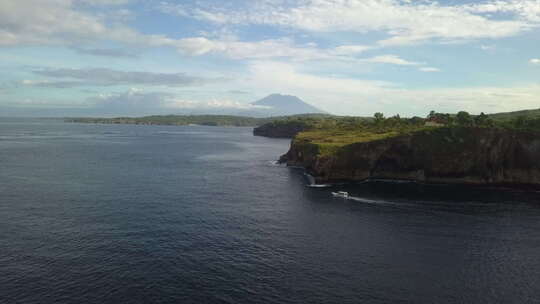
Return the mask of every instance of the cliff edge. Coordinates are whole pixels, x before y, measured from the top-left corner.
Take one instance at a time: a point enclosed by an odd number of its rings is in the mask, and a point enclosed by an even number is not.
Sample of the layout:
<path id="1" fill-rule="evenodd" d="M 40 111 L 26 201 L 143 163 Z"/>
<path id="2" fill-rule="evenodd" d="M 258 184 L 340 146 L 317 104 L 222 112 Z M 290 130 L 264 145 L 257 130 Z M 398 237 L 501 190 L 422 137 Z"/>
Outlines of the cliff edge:
<path id="1" fill-rule="evenodd" d="M 346 182 L 355 182 L 370 179 L 400 179 L 431 183 L 455 183 L 500 186 L 520 186 L 540 188 L 540 132 L 522 131 L 494 128 L 440 127 L 421 130 L 405 134 L 396 134 L 379 138 L 375 137 L 371 139 L 343 145 L 327 145 L 307 136 L 298 136 L 293 139 L 290 150 L 279 160 L 289 165 L 305 167 L 308 172 L 314 176 L 317 183 Z"/>

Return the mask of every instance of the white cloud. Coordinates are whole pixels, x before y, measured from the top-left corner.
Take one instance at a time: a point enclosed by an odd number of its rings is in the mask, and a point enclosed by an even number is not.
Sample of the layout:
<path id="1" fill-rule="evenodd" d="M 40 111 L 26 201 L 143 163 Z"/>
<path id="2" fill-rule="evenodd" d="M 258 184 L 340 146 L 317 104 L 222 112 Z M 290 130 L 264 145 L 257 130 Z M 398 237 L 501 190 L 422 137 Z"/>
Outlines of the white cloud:
<path id="1" fill-rule="evenodd" d="M 277 88 L 289 94 L 296 95 L 322 109 L 335 114 L 350 115 L 370 115 L 376 112 L 388 112 L 390 108 L 394 112 L 386 114 L 423 115 L 434 109 L 443 112 L 455 112 L 463 110 L 473 113 L 487 112 L 492 113 L 534 108 L 538 108 L 538 96 L 540 96 L 540 85 L 524 85 L 504 88 L 492 87 L 417 89 L 407 89 L 396 84 L 380 81 L 361 80 L 352 78 L 340 78 L 308 74 L 303 72 L 293 65 L 275 62 L 254 62 L 250 68 L 251 77 L 245 81 L 240 82 L 235 86 L 248 88 L 260 92 L 271 93 Z"/>
<path id="2" fill-rule="evenodd" d="M 420 71 L 425 72 L 440 72 L 440 69 L 439 68 L 431 67 L 423 67 L 419 68 Z"/>
<path id="3" fill-rule="evenodd" d="M 474 4 L 464 7 L 469 11 L 476 13 L 490 14 L 501 13 L 510 13 L 515 14 L 525 20 L 532 22 L 540 22 L 540 2 L 536 0 L 497 0 Z"/>
<path id="4" fill-rule="evenodd" d="M 312 44 L 297 45 L 289 38 L 271 39 L 251 42 L 239 41 L 231 37 L 227 37 L 219 39 L 210 39 L 203 37 L 194 37 L 179 39 L 173 39 L 163 35 L 148 35 L 140 33 L 122 24 L 118 18 L 114 16 L 113 21 L 106 19 L 111 16 L 102 16 L 96 15 L 78 6 L 77 3 L 82 3 L 96 5 L 120 5 L 127 1 L 109 1 L 39 0 L 2 0 L 0 4 L 0 46 L 27 45 L 67 45 L 95 55 L 119 55 L 122 50 L 118 49 L 114 52 L 92 48 L 84 45 L 93 45 L 97 42 L 109 40 L 131 44 L 158 47 L 172 47 L 178 49 L 181 53 L 193 56 L 198 56 L 211 53 L 222 54 L 233 59 L 292 58 L 299 60 L 330 59 L 335 60 L 350 60 L 350 57 L 360 53 L 369 47 L 358 45 L 346 45 L 335 48 L 321 49 Z"/>
<path id="5" fill-rule="evenodd" d="M 532 58 L 534 59 L 530 59 L 530 61 L 529 61 L 531 64 L 540 65 L 540 58 Z"/>
<path id="6" fill-rule="evenodd" d="M 170 98 L 168 100 L 167 107 L 174 109 L 208 109 L 239 110 L 269 109 L 270 107 L 254 105 L 247 103 L 224 99 L 214 99 L 207 101 L 203 101 L 189 100 L 178 98 Z"/>
<path id="7" fill-rule="evenodd" d="M 480 48 L 481 49 L 485 51 L 491 51 L 495 49 L 495 46 L 493 45 L 481 45 Z"/>
<path id="8" fill-rule="evenodd" d="M 258 83 L 257 87 L 261 87 L 261 83 L 266 89 L 290 87 L 292 85 L 303 90 L 324 90 L 328 92 L 358 92 L 358 91 L 369 92 L 379 91 L 383 88 L 394 86 L 388 82 L 335 77 L 321 76 L 300 72 L 298 68 L 294 65 L 282 62 L 268 61 L 254 61 L 249 68 L 251 81 Z"/>
<path id="9" fill-rule="evenodd" d="M 167 107 L 170 102 L 168 100 L 173 96 L 167 93 L 157 92 L 145 92 L 137 88 L 133 88 L 123 93 L 105 94 L 98 95 L 100 96 L 88 98 L 87 102 L 91 104 L 103 114 L 108 115 L 141 115 L 153 113 L 165 113 L 160 110 Z"/>
<path id="10" fill-rule="evenodd" d="M 409 61 L 403 59 L 396 55 L 379 55 L 381 56 L 376 56 L 372 58 L 362 60 L 366 62 L 379 63 L 389 64 L 400 65 L 420 65 L 421 63 Z"/>
<path id="11" fill-rule="evenodd" d="M 236 87 L 253 90 L 266 94 L 275 93 L 276 88 L 283 92 L 301 97 L 304 100 L 330 113 L 351 115 L 351 113 L 374 113 L 377 109 L 377 101 L 371 97 L 382 95 L 393 84 L 382 81 L 376 81 L 337 77 L 314 75 L 300 71 L 297 66 L 281 62 L 265 61 L 252 62 L 249 69 L 250 77 L 236 84 Z"/>
<path id="12" fill-rule="evenodd" d="M 426 113 L 431 109 L 435 109 L 442 112 L 456 112 L 462 110 L 477 114 L 481 112 L 491 113 L 515 111 L 517 110 L 538 108 L 538 97 L 540 93 L 540 85 L 525 85 L 510 87 L 483 87 L 461 88 L 444 88 L 412 90 L 400 90 L 393 93 L 402 96 L 394 100 L 393 103 L 396 108 L 400 107 L 413 113 Z"/>
<path id="13" fill-rule="evenodd" d="M 89 13 L 75 9 L 73 0 L 27 0 L 23 1 L 11 0 L 2 0 L 0 4 L 0 45 L 43 44 L 76 44 L 84 41 L 98 39 L 116 39 L 122 37 L 132 37 L 136 33 L 126 27 L 118 26 L 109 28 L 102 19 Z"/>
<path id="14" fill-rule="evenodd" d="M 177 40 L 169 40 L 165 39 L 157 44 L 173 46 L 177 48 L 180 52 L 188 55 L 197 56 L 213 53 L 219 53 L 233 59 L 257 59 L 280 58 L 290 58 L 296 60 L 306 61 L 311 60 L 331 60 L 354 61 L 359 60 L 355 56 L 370 48 L 362 45 L 345 45 L 332 48 L 322 49 L 313 44 L 297 45 L 292 40 L 287 38 L 277 39 L 271 39 L 253 42 L 248 42 L 228 39 L 222 40 L 217 39 L 215 40 L 202 37 L 194 37 Z"/>
<path id="15" fill-rule="evenodd" d="M 333 53 L 337 55 L 347 55 L 358 54 L 363 52 L 372 48 L 372 47 L 364 45 L 344 45 L 334 48 Z"/>
<path id="16" fill-rule="evenodd" d="M 181 16 L 188 16 L 220 24 L 267 24 L 318 32 L 331 32 L 342 31 L 362 33 L 373 31 L 386 32 L 390 37 L 379 42 L 380 46 L 407 44 L 436 39 L 449 42 L 485 38 L 498 38 L 512 36 L 538 26 L 538 1 L 528 0 L 488 1 L 478 5 L 443 5 L 430 0 L 416 2 L 395 0 L 319 0 L 275 1 L 258 0 L 243 9 L 232 10 L 212 4 L 193 7 L 184 4 L 179 6 L 165 3 L 159 9 L 169 13 L 181 12 Z M 496 18 L 484 14 L 490 7 L 495 7 L 497 11 L 503 11 L 513 15 Z"/>
<path id="17" fill-rule="evenodd" d="M 123 24 L 124 19 L 129 17 L 131 13 L 126 10 L 109 11 L 105 14 L 100 14 L 90 10 L 86 10 L 78 4 L 97 5 L 120 5 L 128 2 L 109 0 L 100 1 L 52 0 L 1 0 L 0 5 L 0 46 L 33 45 L 66 45 L 80 48 L 87 44 L 95 45 L 96 42 L 111 41 L 148 46 L 168 46 L 179 42 L 162 35 L 148 35 L 140 33 Z"/>

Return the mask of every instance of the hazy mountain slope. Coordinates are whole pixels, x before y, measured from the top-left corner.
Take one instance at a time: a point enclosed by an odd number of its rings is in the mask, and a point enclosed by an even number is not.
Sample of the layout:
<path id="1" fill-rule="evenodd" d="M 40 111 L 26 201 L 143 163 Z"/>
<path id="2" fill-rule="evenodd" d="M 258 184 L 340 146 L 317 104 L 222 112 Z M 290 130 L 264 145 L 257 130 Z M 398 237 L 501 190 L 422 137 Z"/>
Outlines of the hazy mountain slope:
<path id="1" fill-rule="evenodd" d="M 277 94 L 272 94 L 251 104 L 255 106 L 261 107 L 261 112 L 267 113 L 271 116 L 282 115 L 291 115 L 309 113 L 325 113 L 325 112 L 303 101 L 299 98 L 295 96 Z"/>

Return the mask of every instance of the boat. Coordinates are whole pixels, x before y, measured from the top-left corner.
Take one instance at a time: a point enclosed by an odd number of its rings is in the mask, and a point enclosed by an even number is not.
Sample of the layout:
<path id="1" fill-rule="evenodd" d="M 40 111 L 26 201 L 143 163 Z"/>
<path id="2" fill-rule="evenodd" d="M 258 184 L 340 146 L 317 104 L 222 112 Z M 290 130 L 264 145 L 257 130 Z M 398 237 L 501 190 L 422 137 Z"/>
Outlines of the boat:
<path id="1" fill-rule="evenodd" d="M 344 191 L 340 191 L 336 192 L 332 192 L 332 195 L 338 197 L 347 198 L 349 197 L 349 193 Z"/>

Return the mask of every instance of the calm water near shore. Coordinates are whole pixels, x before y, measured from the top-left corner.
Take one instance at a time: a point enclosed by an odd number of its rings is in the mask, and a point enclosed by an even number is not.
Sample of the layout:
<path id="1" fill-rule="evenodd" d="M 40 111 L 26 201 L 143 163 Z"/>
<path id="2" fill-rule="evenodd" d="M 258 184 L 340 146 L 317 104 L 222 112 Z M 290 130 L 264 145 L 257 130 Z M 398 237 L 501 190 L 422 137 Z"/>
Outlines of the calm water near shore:
<path id="1" fill-rule="evenodd" d="M 540 302 L 540 194 L 449 186 L 427 186 L 405 183 L 373 183 L 335 188 L 309 188 L 301 170 L 275 165 L 271 162 L 287 151 L 289 140 L 254 137 L 250 128 L 191 127 L 119 125 L 70 124 L 54 120 L 24 119 L 0 119 L 0 303 L 536 303 Z M 331 197 L 330 191 L 347 190 L 355 197 L 349 200 Z"/>

